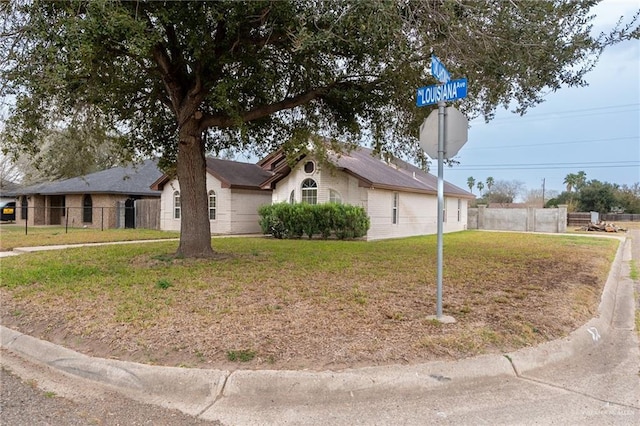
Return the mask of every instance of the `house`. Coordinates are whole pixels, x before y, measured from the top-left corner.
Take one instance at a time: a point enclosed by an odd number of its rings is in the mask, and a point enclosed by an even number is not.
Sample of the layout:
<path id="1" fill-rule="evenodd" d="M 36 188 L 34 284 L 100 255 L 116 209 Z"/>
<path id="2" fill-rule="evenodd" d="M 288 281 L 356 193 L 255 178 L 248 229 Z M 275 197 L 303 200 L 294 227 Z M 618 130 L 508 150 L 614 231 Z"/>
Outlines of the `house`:
<path id="1" fill-rule="evenodd" d="M 15 191 L 18 211 L 15 222 L 24 224 L 25 220 L 30 225 L 66 225 L 74 227 L 103 228 L 136 228 L 135 201 L 145 199 L 160 200 L 160 192 L 149 188 L 162 174 L 155 160 L 147 160 L 139 164 L 135 164 L 124 167 L 116 167 L 79 177 L 23 187 Z"/>
<path id="2" fill-rule="evenodd" d="M 16 191 L 19 187 L 18 183 L 8 180 L 0 178 L 0 208 L 4 206 L 8 203 L 12 203 L 15 202 L 15 196 Z"/>
<path id="3" fill-rule="evenodd" d="M 259 162 L 259 166 L 273 174 L 261 184 L 263 188 L 272 190 L 272 202 L 302 202 L 313 203 L 338 202 L 362 206 L 369 215 L 371 225 L 366 240 L 373 240 L 431 234 L 437 233 L 437 178 L 417 167 L 399 159 L 385 161 L 374 155 L 371 149 L 361 147 L 348 153 L 338 154 L 329 154 L 328 163 L 319 161 L 312 156 L 303 156 L 293 165 L 288 164 L 281 150 L 274 152 Z M 468 201 L 475 198 L 473 194 L 449 183 L 444 182 L 445 206 L 443 232 L 466 230 Z"/>
<path id="4" fill-rule="evenodd" d="M 212 158 L 206 158 L 206 183 L 208 195 L 210 230 L 211 234 L 245 234 L 261 232 L 257 210 L 260 206 L 271 203 L 272 197 L 270 189 L 263 189 L 261 184 L 273 175 L 259 166 L 255 164 Z M 180 186 L 178 180 L 164 175 L 151 185 L 153 189 L 161 192 L 160 216 L 160 230 L 180 230 L 182 211 L 180 199 Z"/>
<path id="5" fill-rule="evenodd" d="M 260 232 L 258 209 L 262 205 L 281 202 L 304 202 L 312 204 L 330 202 L 345 203 L 364 207 L 370 218 L 371 226 L 366 239 L 371 240 L 433 234 L 437 233 L 437 178 L 417 167 L 399 159 L 384 161 L 373 155 L 372 150 L 362 147 L 347 153 L 329 155 L 328 162 L 319 161 L 311 155 L 302 156 L 293 164 L 288 163 L 282 150 L 278 150 L 263 159 L 256 164 L 211 158 L 206 159 L 206 182 L 209 200 L 210 233 L 215 234 L 243 234 Z M 180 230 L 182 207 L 180 200 L 180 186 L 178 180 L 164 174 L 152 185 L 152 189 L 161 191 L 160 226 L 161 230 Z M 467 204 L 475 196 L 469 192 L 446 182 L 444 187 L 445 202 L 444 233 L 467 229 Z"/>

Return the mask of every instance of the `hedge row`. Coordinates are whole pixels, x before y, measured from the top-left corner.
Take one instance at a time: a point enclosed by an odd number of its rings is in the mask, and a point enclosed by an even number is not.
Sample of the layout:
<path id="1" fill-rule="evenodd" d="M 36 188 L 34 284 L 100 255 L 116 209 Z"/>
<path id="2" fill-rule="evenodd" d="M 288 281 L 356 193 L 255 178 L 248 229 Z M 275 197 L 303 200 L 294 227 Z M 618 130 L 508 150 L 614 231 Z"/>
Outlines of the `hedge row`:
<path id="1" fill-rule="evenodd" d="M 365 236 L 370 226 L 370 222 L 364 208 L 350 205 L 330 203 L 312 205 L 305 203 L 280 203 L 269 205 L 265 205 L 259 208 L 260 224 L 263 234 L 271 234 L 276 238 L 299 238 L 306 234 L 310 238 L 317 234 L 325 240 L 333 235 L 339 239 L 357 238 Z"/>

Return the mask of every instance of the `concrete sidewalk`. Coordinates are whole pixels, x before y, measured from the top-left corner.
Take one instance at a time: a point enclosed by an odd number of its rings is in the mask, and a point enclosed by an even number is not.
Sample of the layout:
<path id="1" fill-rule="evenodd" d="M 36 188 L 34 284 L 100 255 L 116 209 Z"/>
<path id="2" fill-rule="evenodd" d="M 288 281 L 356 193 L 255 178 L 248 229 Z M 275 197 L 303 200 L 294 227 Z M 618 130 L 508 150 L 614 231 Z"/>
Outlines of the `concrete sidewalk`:
<path id="1" fill-rule="evenodd" d="M 22 254 L 43 251 L 61 250 L 70 248 L 93 247 L 97 246 L 131 244 L 137 244 L 172 241 L 179 241 L 179 238 L 168 238 L 164 239 L 159 239 L 139 240 L 106 242 L 84 243 L 73 244 L 21 247 L 16 247 L 10 251 L 0 251 L 0 258 L 5 257 L 14 256 Z M 212 235 L 212 238 L 263 238 L 266 236 L 262 234 L 240 234 L 236 235 Z"/>
<path id="2" fill-rule="evenodd" d="M 637 335 L 634 329 L 634 283 L 630 278 L 631 243 L 640 245 L 640 230 L 621 244 L 604 289 L 598 316 L 563 339 L 503 355 L 481 356 L 454 362 L 435 362 L 417 365 L 376 367 L 331 371 L 206 370 L 153 366 L 113 360 L 93 358 L 0 326 L 1 347 L 17 356 L 62 372 L 72 377 L 114 389 L 135 400 L 177 409 L 204 419 L 218 420 L 228 425 L 305 424 L 408 424 L 640 424 L 640 355 Z"/>

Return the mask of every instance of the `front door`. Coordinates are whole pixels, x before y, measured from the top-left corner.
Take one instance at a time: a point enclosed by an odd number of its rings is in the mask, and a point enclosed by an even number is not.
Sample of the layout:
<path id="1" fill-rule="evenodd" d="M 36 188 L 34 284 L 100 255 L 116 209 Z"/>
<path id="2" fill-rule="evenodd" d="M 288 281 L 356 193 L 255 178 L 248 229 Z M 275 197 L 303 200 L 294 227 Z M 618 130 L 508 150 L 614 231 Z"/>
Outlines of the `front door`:
<path id="1" fill-rule="evenodd" d="M 135 228 L 135 200 L 131 198 L 125 201 L 125 228 Z"/>
<path id="2" fill-rule="evenodd" d="M 62 225 L 62 218 L 65 214 L 65 196 L 49 196 L 49 225 Z"/>

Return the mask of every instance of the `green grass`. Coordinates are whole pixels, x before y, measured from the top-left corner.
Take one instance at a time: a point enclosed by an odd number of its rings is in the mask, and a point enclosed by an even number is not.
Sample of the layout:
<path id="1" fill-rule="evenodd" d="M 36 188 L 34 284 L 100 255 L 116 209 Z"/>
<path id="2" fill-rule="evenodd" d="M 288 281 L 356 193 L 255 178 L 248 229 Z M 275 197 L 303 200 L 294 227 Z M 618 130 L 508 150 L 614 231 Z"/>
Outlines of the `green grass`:
<path id="1" fill-rule="evenodd" d="M 15 312 L 16 320 L 26 320 L 33 311 L 58 326 L 63 320 L 85 337 L 95 333 L 125 332 L 143 348 L 149 346 L 145 331 L 194 330 L 194 341 L 188 340 L 184 332 L 164 336 L 168 348 L 184 344 L 199 351 L 195 361 L 219 356 L 240 361 L 250 356 L 228 348 L 251 348 L 252 358 L 277 360 L 294 356 L 298 346 L 311 354 L 309 339 L 331 326 L 329 334 L 347 339 L 368 332 L 361 344 L 373 346 L 353 351 L 372 351 L 385 340 L 395 348 L 406 343 L 406 349 L 458 355 L 476 354 L 487 346 L 501 349 L 519 347 L 563 334 L 572 322 L 587 319 L 598 300 L 597 283 L 605 280 L 610 260 L 620 241 L 613 239 L 467 231 L 444 236 L 444 311 L 460 320 L 456 326 L 444 326 L 424 320 L 435 311 L 436 235 L 371 242 L 358 241 L 280 240 L 265 238 L 228 238 L 211 240 L 214 250 L 221 256 L 211 259 L 175 259 L 176 241 L 90 247 L 31 253 L 2 259 L 0 290 L 8 313 Z M 554 310 L 568 306 L 570 316 L 576 302 L 583 317 L 560 322 Z M 339 348 L 328 345 L 329 336 L 313 349 L 340 352 Z M 586 292 L 570 292 L 577 275 Z M 393 340 L 393 333 L 412 333 L 405 339 Z M 535 330 L 545 330 L 544 337 Z"/>
<path id="2" fill-rule="evenodd" d="M 635 260 L 631 260 L 630 263 L 630 278 L 633 280 L 638 280 L 640 276 L 640 273 L 639 273 L 637 264 L 636 264 Z"/>
<path id="3" fill-rule="evenodd" d="M 236 361 L 241 362 L 248 362 L 254 359 L 256 355 L 256 352 L 252 350 L 231 350 L 227 352 L 227 358 L 229 361 L 236 362 Z"/>
<path id="4" fill-rule="evenodd" d="M 173 232 L 143 229 L 109 229 L 102 231 L 98 229 L 78 228 L 70 228 L 66 231 L 64 227 L 53 226 L 39 227 L 28 227 L 26 236 L 24 226 L 8 224 L 1 224 L 0 229 L 0 251 L 7 251 L 19 247 L 27 247 L 68 244 L 121 241 L 143 240 L 156 239 L 179 238 L 179 232 Z"/>
<path id="5" fill-rule="evenodd" d="M 251 238 L 217 239 L 213 241 L 214 250 L 226 255 L 220 260 L 172 259 L 171 255 L 177 248 L 177 241 L 93 247 L 34 253 L 3 259 L 0 286 L 23 293 L 40 292 L 91 297 L 101 293 L 121 292 L 126 300 L 146 299 L 150 295 L 165 294 L 167 290 L 182 291 L 186 289 L 200 290 L 208 288 L 213 284 L 226 296 L 235 297 L 258 282 L 278 282 L 274 291 L 284 298 L 290 293 L 327 302 L 353 302 L 366 305 L 371 291 L 392 292 L 402 282 L 403 289 L 420 287 L 434 278 L 436 255 L 435 236 L 372 242 L 352 241 L 282 240 Z M 508 264 L 517 269 L 520 264 L 530 267 L 532 259 L 540 262 L 565 255 L 576 248 L 611 247 L 618 242 L 613 240 L 514 234 L 489 234 L 469 231 L 445 236 L 445 280 L 463 283 L 489 273 L 496 275 Z M 349 291 L 337 291 L 333 281 L 336 275 L 347 284 Z"/>

